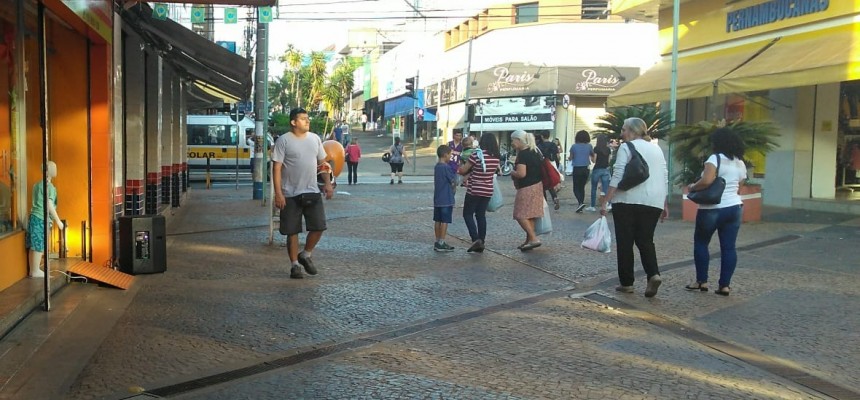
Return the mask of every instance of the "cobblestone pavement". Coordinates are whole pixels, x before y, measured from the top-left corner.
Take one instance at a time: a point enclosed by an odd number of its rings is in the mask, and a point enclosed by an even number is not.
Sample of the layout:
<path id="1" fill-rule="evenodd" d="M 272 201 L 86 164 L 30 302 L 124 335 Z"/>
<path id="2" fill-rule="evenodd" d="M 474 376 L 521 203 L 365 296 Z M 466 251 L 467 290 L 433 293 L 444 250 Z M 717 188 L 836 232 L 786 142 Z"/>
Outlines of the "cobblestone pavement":
<path id="1" fill-rule="evenodd" d="M 737 245 L 742 248 L 731 297 L 686 292 L 682 287 L 692 279 L 692 224 L 674 218 L 657 227 L 657 246 L 664 282 L 657 298 L 643 298 L 644 279 L 638 275 L 635 295 L 615 295 L 615 255 L 587 251 L 578 246 L 584 231 L 598 216 L 574 213 L 569 188 L 563 194 L 563 208 L 553 214 L 554 234 L 543 238 L 545 245 L 527 254 L 515 250 L 523 235 L 511 216 L 514 191 L 507 177 L 501 180 L 508 205 L 489 215 L 488 250 L 482 254 L 466 254 L 468 235 L 457 210 L 449 233 L 456 252 L 443 254 L 432 252 L 432 187 L 425 176 L 413 176 L 403 185 L 388 185 L 382 162 L 365 167 L 362 177 L 368 183 L 339 187 L 340 195 L 325 204 L 330 226 L 313 255 L 320 275 L 290 281 L 283 240 L 267 245 L 267 206 L 250 199 L 250 188 L 194 189 L 183 206 L 169 219 L 168 272 L 138 277 L 133 291 L 104 291 L 101 307 L 122 307 L 114 324 L 95 321 L 79 332 L 41 336 L 29 362 L 23 361 L 0 388 L 0 398 L 53 398 L 43 393 L 62 393 L 66 399 L 128 398 L 135 387 L 173 399 L 287 399 L 292 398 L 373 399 L 396 398 L 481 399 L 642 399 L 811 398 L 860 398 L 860 380 L 853 371 L 860 362 L 860 327 L 857 264 L 849 250 L 860 243 L 860 218 L 769 208 L 766 222 L 743 225 Z M 51 343 L 61 337 L 90 336 L 94 330 L 102 334 L 80 366 L 43 361 L 62 359 L 75 342 Z M 49 392 L 44 381 L 24 378 L 49 367 L 70 377 Z M 384 147 L 384 138 L 367 137 L 365 152 Z M 757 358 L 783 365 L 785 370 L 767 370 L 756 365 Z M 652 319 L 678 324 L 692 336 L 661 326 Z M 745 357 L 713 345 L 722 341 L 746 352 Z M 74 283 L 58 296 L 58 302 L 82 289 Z M 432 157 L 419 158 L 421 170 L 432 168 Z M 638 312 L 616 307 L 601 298 L 620 302 Z M 129 294 L 128 306 L 109 300 Z M 719 258 L 714 258 L 711 275 L 717 277 Z M 85 318 L 69 310 L 69 321 Z M 0 372 L 10 368 L 0 356 Z M 815 379 L 802 381 L 801 372 Z"/>

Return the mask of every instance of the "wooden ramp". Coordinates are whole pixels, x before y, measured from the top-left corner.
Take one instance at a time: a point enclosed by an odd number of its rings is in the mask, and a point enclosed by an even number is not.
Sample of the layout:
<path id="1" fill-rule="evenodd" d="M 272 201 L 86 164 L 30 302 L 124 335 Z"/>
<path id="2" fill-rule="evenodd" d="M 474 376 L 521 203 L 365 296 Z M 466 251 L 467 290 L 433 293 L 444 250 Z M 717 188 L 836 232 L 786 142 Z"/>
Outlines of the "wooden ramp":
<path id="1" fill-rule="evenodd" d="M 99 266 L 84 261 L 80 261 L 67 269 L 67 273 L 83 276 L 91 280 L 96 281 L 118 288 L 126 290 L 131 286 L 134 276 L 110 268 Z"/>

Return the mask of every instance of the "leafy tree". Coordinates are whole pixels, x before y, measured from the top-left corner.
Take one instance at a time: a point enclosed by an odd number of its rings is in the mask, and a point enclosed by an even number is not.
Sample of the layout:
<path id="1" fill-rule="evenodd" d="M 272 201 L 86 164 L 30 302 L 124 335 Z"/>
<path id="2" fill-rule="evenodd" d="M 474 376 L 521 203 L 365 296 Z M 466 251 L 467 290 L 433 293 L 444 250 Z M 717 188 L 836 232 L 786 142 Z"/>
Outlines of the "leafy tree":
<path id="1" fill-rule="evenodd" d="M 287 49 L 283 55 L 278 60 L 286 64 L 289 72 L 290 72 L 289 77 L 291 80 L 291 84 L 292 90 L 289 92 L 292 94 L 295 106 L 300 107 L 301 105 L 301 94 L 299 84 L 300 72 L 304 55 L 301 51 L 297 49 L 291 44 L 289 44 Z M 289 76 L 285 72 L 284 77 Z"/>
<path id="2" fill-rule="evenodd" d="M 678 126 L 671 130 L 668 138 L 674 147 L 673 158 L 680 164 L 681 168 L 674 176 L 674 183 L 680 185 L 686 185 L 694 182 L 700 177 L 704 167 L 704 161 L 710 156 L 712 149 L 710 134 L 721 126 L 705 120 L 696 124 Z M 776 126 L 770 122 L 755 122 L 737 121 L 726 126 L 735 131 L 744 143 L 746 155 L 755 152 L 766 154 L 774 149 L 779 145 L 774 141 L 778 135 Z M 748 167 L 752 165 L 749 161 L 744 160 Z"/>
<path id="3" fill-rule="evenodd" d="M 641 118 L 647 124 L 649 134 L 652 138 L 661 139 L 667 135 L 671 124 L 669 112 L 661 111 L 655 105 L 648 105 L 644 106 L 639 106 L 619 107 L 612 109 L 605 115 L 598 118 L 602 120 L 594 125 L 602 129 L 600 129 L 593 134 L 606 134 L 612 139 L 620 139 L 621 129 L 625 119 L 633 117 Z"/>
<path id="4" fill-rule="evenodd" d="M 289 82 L 286 77 L 280 77 L 269 81 L 268 98 L 269 103 L 272 107 L 276 105 L 280 106 L 280 110 L 288 110 L 290 106 L 289 92 L 290 92 Z"/>
<path id="5" fill-rule="evenodd" d="M 319 51 L 315 51 L 310 54 L 309 76 L 310 82 L 310 93 L 308 106 L 312 109 L 317 109 L 322 101 L 323 94 L 325 90 L 326 80 L 326 67 L 325 54 Z"/>

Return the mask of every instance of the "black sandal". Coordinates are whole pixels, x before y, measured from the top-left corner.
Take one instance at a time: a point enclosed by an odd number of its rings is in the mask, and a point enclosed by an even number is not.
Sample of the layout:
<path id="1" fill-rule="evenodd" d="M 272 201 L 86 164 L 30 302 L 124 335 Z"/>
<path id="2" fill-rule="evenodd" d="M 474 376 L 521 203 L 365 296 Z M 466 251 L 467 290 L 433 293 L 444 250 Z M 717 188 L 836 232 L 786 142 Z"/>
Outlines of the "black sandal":
<path id="1" fill-rule="evenodd" d="M 700 282 L 696 282 L 685 286 L 685 289 L 689 291 L 694 291 L 698 290 L 703 292 L 707 292 L 709 289 L 707 285 L 707 282 Z"/>
<path id="2" fill-rule="evenodd" d="M 721 287 L 716 291 L 715 292 L 716 294 L 724 296 L 729 296 L 730 292 L 730 287 L 726 286 L 722 287 Z"/>

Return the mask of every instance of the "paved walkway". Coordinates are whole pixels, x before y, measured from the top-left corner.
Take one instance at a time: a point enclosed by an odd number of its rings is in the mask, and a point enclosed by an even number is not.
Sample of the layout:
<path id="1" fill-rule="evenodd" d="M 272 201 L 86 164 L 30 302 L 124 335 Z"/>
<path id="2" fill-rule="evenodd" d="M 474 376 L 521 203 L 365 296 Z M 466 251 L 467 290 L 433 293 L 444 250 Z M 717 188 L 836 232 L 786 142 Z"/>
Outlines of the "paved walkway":
<path id="1" fill-rule="evenodd" d="M 860 398 L 860 380 L 854 372 L 860 363 L 860 295 L 856 258 L 850 250 L 860 242 L 860 219 L 850 216 L 767 208 L 764 222 L 743 225 L 739 239 L 740 259 L 730 297 L 682 290 L 692 278 L 692 224 L 674 218 L 658 226 L 657 247 L 664 283 L 655 299 L 643 298 L 644 279 L 639 275 L 634 295 L 615 294 L 615 255 L 582 250 L 577 243 L 596 214 L 575 214 L 569 188 L 563 193 L 563 209 L 554 213 L 554 234 L 544 238 L 544 246 L 526 254 L 515 250 L 523 235 L 510 216 L 513 191 L 509 179 L 501 179 L 508 205 L 489 217 L 488 252 L 465 254 L 467 233 L 459 217 L 449 229 L 456 252 L 444 254 L 432 252 L 432 185 L 420 177 L 398 186 L 375 181 L 386 165 L 367 156 L 366 183 L 339 187 L 340 194 L 326 205 L 330 227 L 313 256 L 321 274 L 301 280 L 289 280 L 284 247 L 266 245 L 266 207 L 250 198 L 251 191 L 229 187 L 193 190 L 187 203 L 169 219 L 168 272 L 140 277 L 129 292 L 75 283 L 57 294 L 52 313 L 36 313 L 0 342 L 0 398 L 120 399 L 145 389 L 147 398 L 234 399 L 330 398 L 338 399 L 421 398 L 491 399 Z M 421 169 L 433 165 L 432 157 L 419 158 Z"/>

